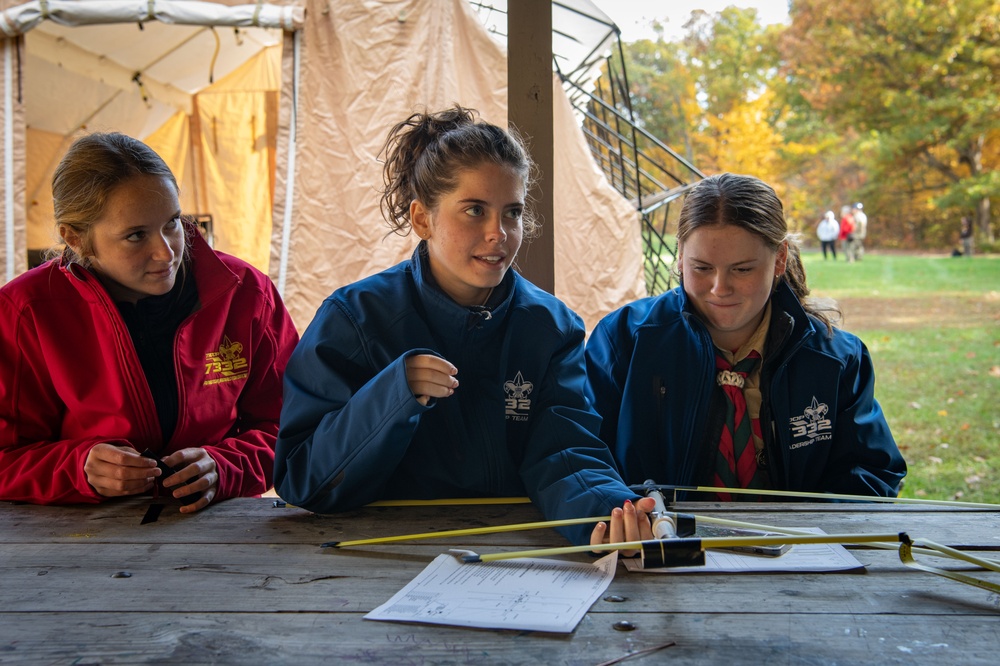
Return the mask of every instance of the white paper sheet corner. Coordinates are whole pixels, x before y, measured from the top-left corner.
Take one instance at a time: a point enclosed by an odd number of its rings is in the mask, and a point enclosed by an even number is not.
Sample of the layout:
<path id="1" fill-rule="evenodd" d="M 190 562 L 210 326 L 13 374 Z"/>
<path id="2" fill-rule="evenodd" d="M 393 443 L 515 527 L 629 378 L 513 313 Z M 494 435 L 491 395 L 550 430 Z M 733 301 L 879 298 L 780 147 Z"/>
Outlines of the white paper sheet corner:
<path id="1" fill-rule="evenodd" d="M 617 551 L 613 552 L 591 563 L 546 559 L 514 559 L 491 562 L 463 563 L 451 554 L 440 554 L 409 583 L 388 601 L 365 615 L 364 619 L 388 621 L 416 622 L 482 628 L 509 629 L 566 633 L 572 632 L 589 609 L 607 588 L 614 576 L 617 563 Z"/>

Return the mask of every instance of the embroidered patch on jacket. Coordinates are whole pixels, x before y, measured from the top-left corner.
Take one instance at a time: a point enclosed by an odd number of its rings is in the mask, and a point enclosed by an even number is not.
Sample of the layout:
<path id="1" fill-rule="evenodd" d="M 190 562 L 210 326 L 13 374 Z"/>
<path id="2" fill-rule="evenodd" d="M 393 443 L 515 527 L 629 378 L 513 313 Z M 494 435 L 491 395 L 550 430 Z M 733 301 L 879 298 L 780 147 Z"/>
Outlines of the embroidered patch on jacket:
<path id="1" fill-rule="evenodd" d="M 210 352 L 206 354 L 206 378 L 203 385 L 212 385 L 242 379 L 248 376 L 249 367 L 247 359 L 241 356 L 243 349 L 243 344 L 237 341 L 231 341 L 228 336 L 225 336 L 217 352 Z"/>
<path id="2" fill-rule="evenodd" d="M 832 438 L 832 423 L 830 419 L 826 418 L 829 408 L 827 404 L 818 402 L 814 395 L 811 404 L 805 408 L 803 414 L 789 419 L 793 441 L 790 446 L 792 450 L 812 445 L 817 442 L 827 441 Z"/>
<path id="3" fill-rule="evenodd" d="M 507 396 L 505 403 L 505 412 L 506 418 L 518 421 L 526 421 L 529 415 L 531 406 L 531 401 L 528 397 L 533 389 L 533 384 L 529 381 L 525 381 L 520 371 L 518 371 L 513 380 L 509 380 L 503 385 Z"/>

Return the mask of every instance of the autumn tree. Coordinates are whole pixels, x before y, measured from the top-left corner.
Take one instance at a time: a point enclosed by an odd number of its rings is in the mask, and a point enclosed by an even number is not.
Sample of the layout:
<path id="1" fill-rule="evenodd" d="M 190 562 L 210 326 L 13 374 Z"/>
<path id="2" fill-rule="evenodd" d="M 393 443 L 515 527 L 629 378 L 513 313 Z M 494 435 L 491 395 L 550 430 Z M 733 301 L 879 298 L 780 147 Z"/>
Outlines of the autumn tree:
<path id="1" fill-rule="evenodd" d="M 912 228 L 899 230 L 926 242 L 963 212 L 974 211 L 981 237 L 992 242 L 991 199 L 1000 196 L 1000 175 L 997 158 L 1000 128 L 1000 0 L 843 0 L 833 3 L 823 0 L 795 0 L 790 11 L 792 22 L 781 41 L 783 72 L 789 84 L 821 119 L 850 143 L 865 173 L 867 196 L 881 199 L 885 208 L 898 211 L 896 223 L 908 224 Z"/>
<path id="2" fill-rule="evenodd" d="M 766 84 L 776 65 L 775 41 L 758 23 L 756 10 L 730 7 L 714 16 L 697 9 L 686 26 L 688 37 L 677 43 L 664 41 L 661 31 L 656 40 L 643 40 L 625 45 L 625 57 L 630 87 L 631 108 L 641 126 L 706 172 L 733 171 L 752 173 L 767 180 L 774 176 L 772 155 L 781 138 L 771 130 L 773 116 Z"/>
<path id="3" fill-rule="evenodd" d="M 1000 0 L 792 0 L 789 26 L 761 26 L 753 9 L 728 8 L 716 14 L 693 10 L 683 39 L 669 43 L 660 37 L 623 45 L 631 95 L 619 90 L 618 99 L 645 129 L 707 173 L 730 171 L 751 173 L 773 184 L 784 200 L 791 227 L 811 230 L 824 210 L 863 200 L 870 211 L 872 243 L 901 246 L 939 246 L 957 240 L 957 218 L 967 214 L 975 216 L 981 239 L 992 242 L 991 203 L 1000 193 Z"/>
<path id="4" fill-rule="evenodd" d="M 682 55 L 679 45 L 660 40 L 641 40 L 627 45 L 625 52 L 631 108 L 639 125 L 683 155 L 690 161 L 694 160 L 691 132 L 701 115 L 696 100 L 695 78 Z"/>

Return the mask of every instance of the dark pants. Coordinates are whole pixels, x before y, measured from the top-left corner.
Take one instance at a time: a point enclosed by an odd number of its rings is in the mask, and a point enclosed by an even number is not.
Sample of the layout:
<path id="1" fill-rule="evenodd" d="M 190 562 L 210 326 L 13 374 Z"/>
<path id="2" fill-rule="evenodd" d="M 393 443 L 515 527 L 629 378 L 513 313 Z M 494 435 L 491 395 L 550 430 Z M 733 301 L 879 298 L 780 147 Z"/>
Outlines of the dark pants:
<path id="1" fill-rule="evenodd" d="M 822 250 L 824 259 L 828 258 L 827 257 L 827 253 L 828 247 L 832 255 L 834 260 L 836 260 L 836 241 L 821 241 Z"/>

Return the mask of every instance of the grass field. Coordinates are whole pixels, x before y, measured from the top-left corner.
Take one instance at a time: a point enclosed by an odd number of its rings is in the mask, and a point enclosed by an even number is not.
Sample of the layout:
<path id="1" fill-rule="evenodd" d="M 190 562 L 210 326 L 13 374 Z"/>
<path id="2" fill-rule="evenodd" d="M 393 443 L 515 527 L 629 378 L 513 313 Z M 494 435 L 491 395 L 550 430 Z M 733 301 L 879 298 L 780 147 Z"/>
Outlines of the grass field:
<path id="1" fill-rule="evenodd" d="M 842 327 L 862 337 L 873 355 L 876 373 L 876 395 L 910 468 L 902 496 L 1000 503 L 1000 477 L 993 470 L 1000 469 L 1000 257 L 982 256 L 971 259 L 868 253 L 862 262 L 824 261 L 819 253 L 807 252 L 803 255 L 812 295 L 836 298 L 845 316 Z"/>

